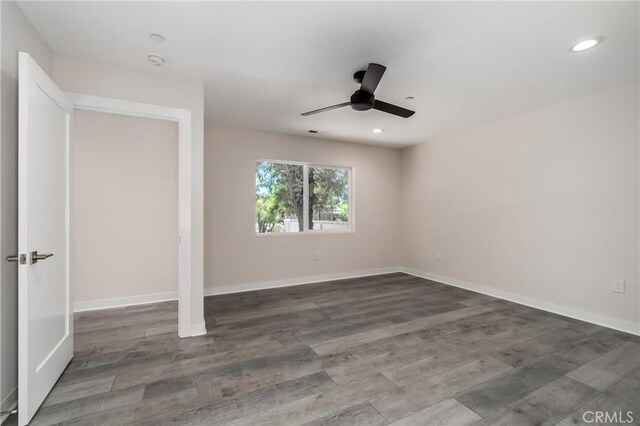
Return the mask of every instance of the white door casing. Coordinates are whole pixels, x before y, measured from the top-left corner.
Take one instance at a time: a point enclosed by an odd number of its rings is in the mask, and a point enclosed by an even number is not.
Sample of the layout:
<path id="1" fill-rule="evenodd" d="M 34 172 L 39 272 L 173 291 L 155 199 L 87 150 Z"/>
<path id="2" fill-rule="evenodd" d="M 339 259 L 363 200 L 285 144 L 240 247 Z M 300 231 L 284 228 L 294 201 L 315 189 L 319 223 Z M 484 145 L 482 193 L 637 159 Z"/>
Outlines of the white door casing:
<path id="1" fill-rule="evenodd" d="M 19 353 L 18 384 L 18 421 L 21 426 L 27 424 L 52 388 L 73 356 L 73 325 L 70 280 L 70 165 L 70 131 L 73 107 L 67 97 L 27 53 L 19 52 L 19 131 L 18 178 L 18 248 L 20 260 L 18 267 L 19 298 L 18 315 L 18 349 Z M 52 257 L 34 262 L 33 254 L 36 250 L 40 255 L 52 253 Z"/>
<path id="2" fill-rule="evenodd" d="M 178 259 L 178 333 L 181 338 L 196 336 L 206 334 L 204 319 L 192 324 L 192 306 L 194 302 L 192 298 L 192 225 L 191 220 L 193 207 L 192 202 L 192 154 L 193 150 L 192 127 L 192 115 L 190 110 L 167 106 L 150 104 L 79 93 L 67 92 L 66 94 L 73 104 L 74 109 L 112 114 L 172 121 L 178 123 L 178 187 L 178 226 L 179 236 Z"/>

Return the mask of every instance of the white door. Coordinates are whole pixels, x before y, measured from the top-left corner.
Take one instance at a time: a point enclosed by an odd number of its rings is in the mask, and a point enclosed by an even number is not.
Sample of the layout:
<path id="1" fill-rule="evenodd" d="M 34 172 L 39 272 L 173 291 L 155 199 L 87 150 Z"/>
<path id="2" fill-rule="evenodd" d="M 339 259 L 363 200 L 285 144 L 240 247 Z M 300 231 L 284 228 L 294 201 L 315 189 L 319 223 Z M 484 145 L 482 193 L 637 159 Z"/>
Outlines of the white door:
<path id="1" fill-rule="evenodd" d="M 69 264 L 70 129 L 72 113 L 72 105 L 65 95 L 27 53 L 19 52 L 19 140 L 18 189 L 19 309 L 18 423 L 23 426 L 29 422 L 73 356 L 73 321 L 70 295 Z"/>

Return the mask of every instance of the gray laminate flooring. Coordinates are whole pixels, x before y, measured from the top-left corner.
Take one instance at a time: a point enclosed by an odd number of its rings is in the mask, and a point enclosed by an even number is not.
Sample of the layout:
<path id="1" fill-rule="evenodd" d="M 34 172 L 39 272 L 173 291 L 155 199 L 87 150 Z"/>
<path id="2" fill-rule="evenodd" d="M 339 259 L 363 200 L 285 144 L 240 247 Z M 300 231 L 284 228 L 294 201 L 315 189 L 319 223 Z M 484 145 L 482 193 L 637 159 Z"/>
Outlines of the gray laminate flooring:
<path id="1" fill-rule="evenodd" d="M 207 336 L 179 340 L 176 333 L 177 304 L 173 302 L 77 314 L 75 322 L 75 356 L 31 424 L 118 425 L 210 425 L 219 424 L 242 425 L 369 425 L 472 424 L 491 425 L 590 424 L 597 410 L 625 414 L 632 411 L 633 424 L 640 424 L 640 341 L 638 337 L 438 283 L 402 274 L 385 275 L 205 298 Z"/>

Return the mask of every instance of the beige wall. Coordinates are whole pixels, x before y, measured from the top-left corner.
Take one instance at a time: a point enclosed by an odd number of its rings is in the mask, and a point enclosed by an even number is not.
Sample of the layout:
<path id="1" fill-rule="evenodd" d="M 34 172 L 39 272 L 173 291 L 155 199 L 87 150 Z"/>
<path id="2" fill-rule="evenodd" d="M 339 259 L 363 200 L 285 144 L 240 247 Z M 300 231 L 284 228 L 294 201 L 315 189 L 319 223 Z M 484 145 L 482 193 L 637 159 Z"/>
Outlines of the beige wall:
<path id="1" fill-rule="evenodd" d="M 638 331 L 640 297 L 639 290 L 639 131 L 638 86 L 630 86 L 573 100 L 471 130 L 456 136 L 445 137 L 406 149 L 402 154 L 402 206 L 404 265 L 427 273 L 483 286 L 497 295 L 513 295 L 560 306 L 564 311 Z M 625 279 L 627 288 L 625 294 L 612 293 L 613 278 Z M 442 260 L 436 260 L 438 250 Z"/>
<path id="2" fill-rule="evenodd" d="M 17 384 L 17 265 L 5 263 L 4 258 L 17 253 L 17 148 L 18 138 L 17 134 L 18 114 L 18 51 L 27 51 L 46 72 L 50 73 L 52 65 L 52 52 L 14 2 L 0 1 L 1 29 L 1 56 L 0 151 L 0 337 L 0 411 L 9 410 L 18 397 L 15 391 Z"/>
<path id="3" fill-rule="evenodd" d="M 82 111 L 76 111 L 74 117 L 73 162 L 74 166 L 72 243 L 74 254 L 72 266 L 73 299 L 76 306 L 91 301 L 158 293 L 177 292 L 178 220 L 178 138 L 177 123 L 166 121 Z"/>
<path id="4" fill-rule="evenodd" d="M 400 151 L 393 149 L 221 126 L 205 126 L 205 287 L 218 292 L 222 286 L 228 290 L 243 284 L 398 266 L 399 262 L 399 224 L 397 219 L 399 198 Z M 355 233 L 315 235 L 255 235 L 255 160 L 270 159 L 316 162 L 324 164 L 349 165 L 355 168 L 354 182 L 355 202 Z M 315 260 L 315 252 L 319 252 L 319 260 Z"/>
<path id="5" fill-rule="evenodd" d="M 203 325 L 203 219 L 202 215 L 203 197 L 202 177 L 203 173 L 203 86 L 202 82 L 176 79 L 150 67 L 150 72 L 142 72 L 105 64 L 54 54 L 53 63 L 53 78 L 62 89 L 68 91 L 127 100 L 190 109 L 192 114 L 192 135 L 193 139 L 192 162 L 192 214 L 191 219 L 192 235 L 191 250 L 192 254 L 191 275 L 191 318 L 193 328 Z"/>

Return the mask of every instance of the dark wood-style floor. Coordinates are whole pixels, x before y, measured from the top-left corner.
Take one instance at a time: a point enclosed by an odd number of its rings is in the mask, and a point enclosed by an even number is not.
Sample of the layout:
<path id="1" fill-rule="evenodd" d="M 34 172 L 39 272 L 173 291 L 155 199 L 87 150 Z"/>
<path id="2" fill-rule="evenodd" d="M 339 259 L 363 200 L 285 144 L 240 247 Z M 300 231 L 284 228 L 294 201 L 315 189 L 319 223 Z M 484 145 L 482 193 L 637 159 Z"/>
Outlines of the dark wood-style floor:
<path id="1" fill-rule="evenodd" d="M 640 423 L 640 341 L 638 337 L 403 274 L 394 274 L 206 298 L 205 307 L 208 336 L 180 340 L 176 334 L 176 302 L 78 314 L 75 323 L 76 355 L 35 417 L 32 425 L 61 423 L 79 425 L 178 424 L 291 425 L 482 424 L 524 425 L 553 424 L 569 425 L 586 423 L 582 413 L 589 411 L 632 412 L 635 424 Z"/>

